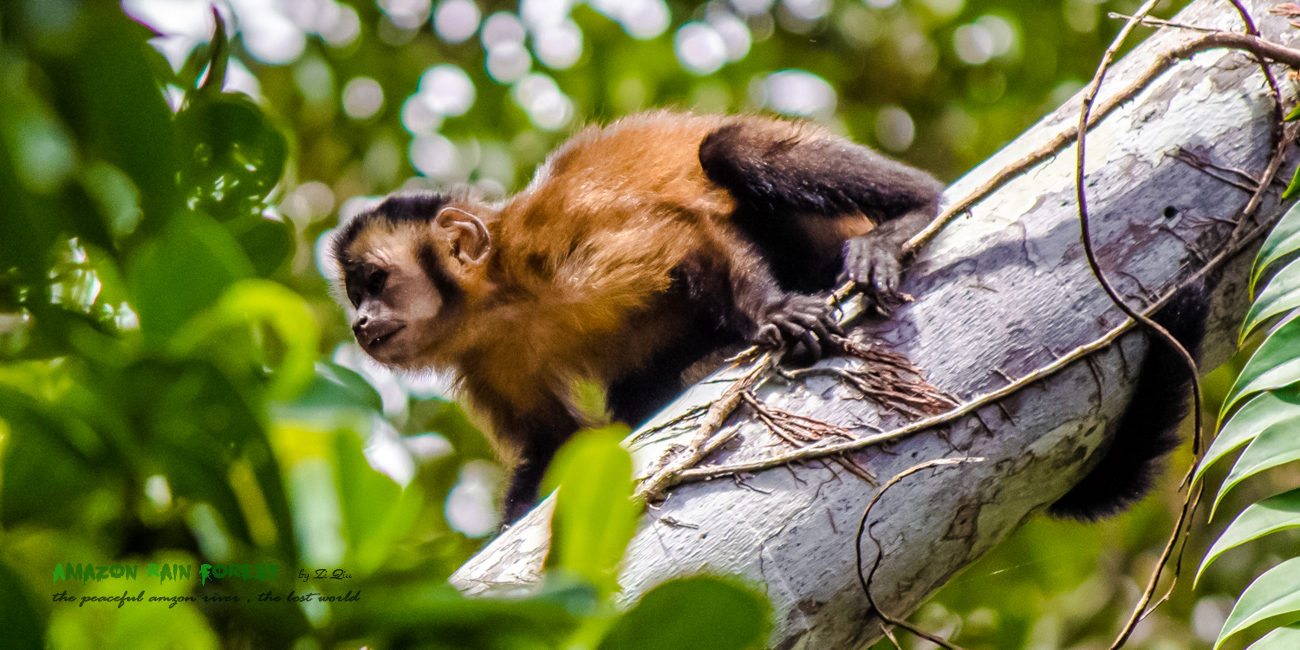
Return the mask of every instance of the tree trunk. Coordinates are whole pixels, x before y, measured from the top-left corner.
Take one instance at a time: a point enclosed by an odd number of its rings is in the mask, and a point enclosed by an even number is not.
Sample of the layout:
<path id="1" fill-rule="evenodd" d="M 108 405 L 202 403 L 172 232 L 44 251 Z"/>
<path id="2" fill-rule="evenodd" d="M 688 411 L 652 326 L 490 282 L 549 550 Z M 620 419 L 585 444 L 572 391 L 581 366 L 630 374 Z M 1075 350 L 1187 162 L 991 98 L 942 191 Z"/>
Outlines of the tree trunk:
<path id="1" fill-rule="evenodd" d="M 972 457 L 985 460 L 918 471 L 891 488 L 870 511 L 870 535 L 880 541 L 883 557 L 871 587 L 877 605 L 899 618 L 1030 517 L 1040 513 L 1082 477 L 1128 399 L 1148 343 L 1143 333 L 1131 329 L 1112 344 L 1023 389 L 945 424 L 851 454 L 852 461 L 884 481 L 930 459 Z M 1082 253 L 1075 195 L 1074 144 L 1005 184 L 940 233 L 909 269 L 902 289 L 916 298 L 887 320 L 859 318 L 854 334 L 906 355 L 938 387 L 962 402 L 987 394 L 1103 337 L 1127 320 L 1099 287 Z M 1194 274 L 1227 245 L 1233 220 L 1251 197 L 1234 171 L 1199 170 L 1173 154 L 1181 148 L 1216 167 L 1262 177 L 1272 153 L 1273 100 L 1256 61 L 1243 52 L 1216 49 L 1177 63 L 1133 99 L 1114 111 L 1089 132 L 1086 182 L 1095 250 L 1107 275 L 1131 305 L 1142 308 Z M 738 576 L 765 589 L 776 611 L 773 648 L 862 648 L 882 634 L 856 576 L 855 536 L 865 508 L 879 489 L 826 457 L 741 475 L 675 486 L 662 506 L 648 511 L 627 551 L 619 580 L 629 601 L 669 578 L 702 573 Z M 771 378 L 756 393 L 767 405 L 842 425 L 860 436 L 895 429 L 913 420 L 865 399 L 835 376 L 817 376 L 793 383 Z M 467 594 L 535 580 L 547 548 L 549 507 L 544 504 L 464 566 L 451 580 Z M 1248 300 L 1245 282 L 1257 241 L 1212 272 L 1213 301 L 1201 363 L 1207 370 L 1229 359 Z M 949 188 L 945 196 L 953 203 L 1078 122 L 1080 98 L 1076 96 Z M 1202 34 L 1162 28 L 1112 68 L 1098 96 L 1098 105 L 1140 76 L 1161 54 Z M 739 427 L 738 441 L 707 458 L 707 465 L 735 463 L 791 451 L 742 408 L 725 427 Z M 647 476 L 667 449 L 692 438 L 691 422 L 628 439 L 639 478 Z M 1198 0 L 1177 16 L 1177 22 L 1240 32 L 1243 24 L 1229 2 Z M 1290 46 L 1298 32 L 1283 18 L 1265 13 L 1272 2 L 1247 2 L 1264 38 Z M 725 381 L 699 383 L 651 423 L 664 422 L 720 395 Z M 1255 221 L 1269 223 L 1281 213 L 1277 188 L 1266 194 Z M 864 536 L 861 550 L 868 569 L 878 546 Z M 854 367 L 856 360 L 831 359 L 821 367 Z M 736 377 L 743 369 L 729 368 L 713 377 Z"/>

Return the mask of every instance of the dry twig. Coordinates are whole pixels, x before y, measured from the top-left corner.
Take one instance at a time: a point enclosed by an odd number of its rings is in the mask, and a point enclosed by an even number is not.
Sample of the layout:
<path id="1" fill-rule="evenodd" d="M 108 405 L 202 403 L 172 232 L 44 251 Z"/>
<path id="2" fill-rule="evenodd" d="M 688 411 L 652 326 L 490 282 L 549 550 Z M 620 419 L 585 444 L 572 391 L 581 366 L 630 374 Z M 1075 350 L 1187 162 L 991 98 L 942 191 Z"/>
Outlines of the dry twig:
<path id="1" fill-rule="evenodd" d="M 664 490 L 678 482 L 681 472 L 698 464 L 703 458 L 733 437 L 737 429 L 717 436 L 718 431 L 740 402 L 744 393 L 750 390 L 774 364 L 773 352 L 767 352 L 754 362 L 748 372 L 736 381 L 717 399 L 712 402 L 702 417 L 695 435 L 691 442 L 640 483 L 634 496 L 644 503 L 649 503 L 662 494 Z"/>

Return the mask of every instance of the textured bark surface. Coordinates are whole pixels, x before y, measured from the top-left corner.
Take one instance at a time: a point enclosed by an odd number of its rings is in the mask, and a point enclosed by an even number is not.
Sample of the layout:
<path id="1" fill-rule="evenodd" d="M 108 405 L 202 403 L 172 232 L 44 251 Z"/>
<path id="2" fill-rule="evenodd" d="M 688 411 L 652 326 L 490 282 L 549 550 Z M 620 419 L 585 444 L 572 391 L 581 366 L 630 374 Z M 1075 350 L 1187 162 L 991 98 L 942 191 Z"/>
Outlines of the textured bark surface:
<path id="1" fill-rule="evenodd" d="M 1127 400 L 1148 343 L 1135 331 L 1093 356 L 1009 398 L 941 427 L 855 454 L 855 462 L 885 480 L 928 459 L 979 456 L 987 461 L 918 472 L 891 489 L 870 512 L 871 529 L 884 548 L 872 592 L 881 607 L 895 616 L 905 615 L 952 576 L 1067 491 L 1086 471 Z M 887 321 L 859 319 L 854 334 L 900 352 L 927 370 L 930 381 L 962 401 L 997 389 L 1077 347 L 1091 343 L 1125 320 L 1090 275 L 1079 239 L 1074 184 L 1074 146 L 986 197 L 921 252 L 902 288 L 917 299 Z M 1144 305 L 1198 269 L 1227 242 L 1231 220 L 1250 195 L 1171 156 L 1180 146 L 1221 167 L 1261 176 L 1270 156 L 1271 98 L 1255 60 L 1243 53 L 1215 50 L 1180 63 L 1090 132 L 1087 183 L 1096 250 L 1112 281 L 1134 306 Z M 878 488 L 820 459 L 743 476 L 677 486 L 663 505 L 646 513 L 626 556 L 620 580 L 629 601 L 669 578 L 702 573 L 740 576 L 767 592 L 777 615 L 771 648 L 862 648 L 881 634 L 855 576 L 854 538 L 860 517 Z M 548 544 L 549 500 L 459 571 L 452 582 L 468 594 L 519 586 L 536 579 Z M 896 428 L 909 420 L 863 399 L 833 377 L 815 377 L 797 384 L 770 380 L 756 392 L 767 404 L 845 426 L 860 435 Z M 1212 368 L 1230 357 L 1247 298 L 1245 287 L 1253 246 L 1218 272 L 1201 367 Z M 1077 122 L 1078 99 L 1068 102 L 947 190 L 952 201 Z M 1126 85 L 1161 53 L 1197 34 L 1164 29 L 1151 36 L 1112 68 L 1098 101 Z M 742 411 L 725 426 L 742 428 L 738 441 L 708 463 L 737 462 L 789 450 Z M 690 439 L 689 423 L 628 440 L 640 478 L 670 446 Z M 1200 0 L 1178 15 L 1179 22 L 1241 32 L 1241 21 L 1228 2 Z M 662 422 L 719 394 L 736 369 L 726 369 L 684 395 L 655 421 Z M 1266 15 L 1271 2 L 1247 2 L 1265 38 L 1293 46 L 1298 32 L 1283 18 Z M 1281 211 L 1275 190 L 1266 197 L 1258 218 L 1274 219 Z M 872 558 L 877 546 L 864 538 L 863 557 Z M 823 364 L 850 367 L 854 361 L 832 358 Z"/>

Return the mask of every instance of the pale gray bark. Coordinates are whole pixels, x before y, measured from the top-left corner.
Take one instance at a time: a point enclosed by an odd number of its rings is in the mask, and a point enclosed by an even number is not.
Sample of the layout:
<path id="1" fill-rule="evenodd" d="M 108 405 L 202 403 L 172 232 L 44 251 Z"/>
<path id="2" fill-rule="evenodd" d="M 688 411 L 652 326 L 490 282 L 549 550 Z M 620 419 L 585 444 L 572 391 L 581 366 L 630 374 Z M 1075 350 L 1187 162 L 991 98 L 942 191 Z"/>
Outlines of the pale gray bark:
<path id="1" fill-rule="evenodd" d="M 978 456 L 987 461 L 918 472 L 890 490 L 871 512 L 872 531 L 884 546 L 872 593 L 882 608 L 899 618 L 1028 518 L 1038 514 L 1079 480 L 1128 398 L 1147 345 L 1144 335 L 1132 332 L 1085 363 L 1074 365 L 1008 399 L 944 426 L 856 454 L 855 461 L 884 480 L 929 459 Z M 930 381 L 963 401 L 988 392 L 1102 336 L 1125 319 L 1090 275 L 1079 240 L 1074 183 L 1075 147 L 1003 186 L 944 231 L 912 265 L 902 289 L 917 298 L 889 319 L 863 322 L 854 331 L 904 354 L 927 370 Z M 1231 220 L 1250 195 L 1172 158 L 1178 146 L 1194 151 L 1216 165 L 1261 176 L 1269 158 L 1272 100 L 1254 59 L 1242 53 L 1215 49 L 1179 64 L 1094 129 L 1088 137 L 1088 190 L 1096 249 L 1110 278 L 1135 307 L 1144 305 L 1199 268 L 1226 243 Z M 819 460 L 744 476 L 678 486 L 662 506 L 647 513 L 628 549 L 620 580 L 628 600 L 673 577 L 705 573 L 739 576 L 768 593 L 776 612 L 771 648 L 862 648 L 881 634 L 855 576 L 854 537 L 859 519 L 877 488 Z M 497 540 L 452 578 L 467 594 L 534 581 L 547 548 L 549 511 L 545 506 Z M 795 386 L 770 380 L 758 393 L 768 404 L 843 425 L 861 435 L 897 427 L 907 420 L 860 398 L 834 379 L 821 376 Z M 1244 287 L 1254 247 L 1227 263 L 1217 282 L 1201 367 L 1210 369 L 1229 358 L 1248 298 Z M 946 198 L 956 200 L 1077 121 L 1079 98 L 1068 102 L 948 189 Z M 1098 101 L 1126 85 L 1161 53 L 1197 34 L 1165 28 L 1149 38 L 1113 68 Z M 726 426 L 741 426 L 741 441 L 709 461 L 713 464 L 752 459 L 783 450 L 764 428 L 741 415 Z M 1241 21 L 1227 1 L 1199 0 L 1177 16 L 1180 22 L 1241 32 Z M 642 478 L 669 445 L 690 439 L 689 425 L 628 441 Z M 1290 45 L 1298 32 L 1281 17 L 1266 15 L 1271 2 L 1248 2 L 1265 38 Z M 661 422 L 722 392 L 725 383 L 698 384 L 655 420 Z M 1281 210 L 1275 191 L 1266 196 L 1258 218 L 1273 219 Z M 864 539 L 864 557 L 873 557 L 876 544 Z M 853 365 L 836 358 L 826 365 Z"/>

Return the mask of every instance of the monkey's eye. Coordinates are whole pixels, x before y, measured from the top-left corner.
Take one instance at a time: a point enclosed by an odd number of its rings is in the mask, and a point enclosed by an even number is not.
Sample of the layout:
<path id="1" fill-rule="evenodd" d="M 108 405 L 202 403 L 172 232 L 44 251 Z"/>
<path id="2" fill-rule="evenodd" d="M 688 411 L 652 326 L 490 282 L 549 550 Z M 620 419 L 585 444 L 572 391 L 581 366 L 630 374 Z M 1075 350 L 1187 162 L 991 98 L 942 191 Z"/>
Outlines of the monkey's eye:
<path id="1" fill-rule="evenodd" d="M 388 278 L 388 272 L 383 270 L 377 270 L 369 275 L 365 282 L 365 289 L 368 294 L 374 296 L 381 294 Z"/>

